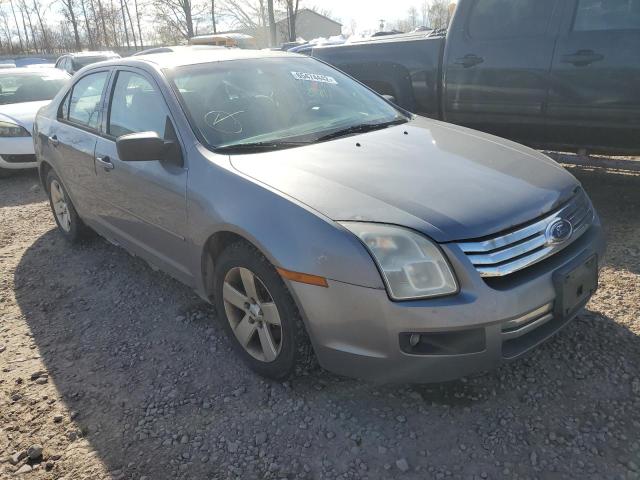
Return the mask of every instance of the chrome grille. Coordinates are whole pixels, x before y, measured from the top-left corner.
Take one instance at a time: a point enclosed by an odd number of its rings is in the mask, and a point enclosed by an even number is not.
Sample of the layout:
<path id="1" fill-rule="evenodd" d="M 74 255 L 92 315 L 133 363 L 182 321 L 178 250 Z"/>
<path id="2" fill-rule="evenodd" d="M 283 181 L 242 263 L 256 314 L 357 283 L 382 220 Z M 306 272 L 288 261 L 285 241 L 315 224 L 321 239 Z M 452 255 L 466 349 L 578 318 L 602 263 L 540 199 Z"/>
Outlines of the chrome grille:
<path id="1" fill-rule="evenodd" d="M 541 261 L 558 252 L 569 245 L 588 230 L 594 219 L 594 211 L 589 200 L 583 190 L 580 190 L 569 202 L 556 211 L 533 223 L 486 240 L 456 243 L 470 260 L 482 277 L 498 277 L 508 275 Z M 573 227 L 572 235 L 561 243 L 551 243 L 547 237 L 547 228 L 558 219 L 564 219 L 569 221 Z"/>

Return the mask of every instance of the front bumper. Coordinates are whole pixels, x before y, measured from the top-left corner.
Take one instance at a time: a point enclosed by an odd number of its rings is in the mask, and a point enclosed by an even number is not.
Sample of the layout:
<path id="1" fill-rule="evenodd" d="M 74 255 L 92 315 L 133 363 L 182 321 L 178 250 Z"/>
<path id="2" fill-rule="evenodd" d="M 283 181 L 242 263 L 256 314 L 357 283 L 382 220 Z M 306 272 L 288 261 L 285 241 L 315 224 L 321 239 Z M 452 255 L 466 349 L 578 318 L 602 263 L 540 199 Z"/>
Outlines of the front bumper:
<path id="1" fill-rule="evenodd" d="M 458 295 L 438 299 L 396 302 L 390 300 L 385 290 L 362 287 L 335 281 L 329 281 L 329 289 L 298 283 L 289 283 L 290 288 L 300 308 L 320 364 L 326 369 L 338 374 L 382 382 L 438 382 L 451 380 L 477 372 L 495 368 L 503 362 L 518 358 L 560 330 L 572 317 L 562 318 L 553 314 L 556 294 L 553 279 L 554 272 L 593 256 L 604 257 L 605 244 L 601 224 L 597 220 L 589 231 L 561 252 L 533 266 L 495 282 L 482 279 L 465 255 L 457 246 L 451 244 L 443 246 L 458 277 L 461 289 Z M 418 333 L 434 343 L 425 354 L 408 353 L 409 333 Z"/>
<path id="2" fill-rule="evenodd" d="M 37 168 L 37 163 L 34 152 L 33 138 L 30 136 L 28 137 L 7 137 L 0 139 L 0 169 L 22 169 Z"/>

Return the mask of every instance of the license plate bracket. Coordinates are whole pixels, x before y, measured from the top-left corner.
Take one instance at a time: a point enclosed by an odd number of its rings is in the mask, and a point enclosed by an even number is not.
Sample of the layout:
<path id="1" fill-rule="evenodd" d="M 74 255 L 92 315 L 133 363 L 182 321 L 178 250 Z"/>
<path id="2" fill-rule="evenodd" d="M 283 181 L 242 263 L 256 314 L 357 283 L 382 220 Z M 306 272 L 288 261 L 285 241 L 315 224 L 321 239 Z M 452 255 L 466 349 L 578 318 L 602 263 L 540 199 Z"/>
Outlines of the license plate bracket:
<path id="1" fill-rule="evenodd" d="M 570 265 L 563 269 L 559 270 L 554 273 L 554 281 L 556 293 L 555 310 L 555 314 L 556 318 L 566 318 L 574 315 L 586 304 L 589 299 L 598 288 L 598 268 L 597 255 L 593 255 L 585 260 L 583 259 Z"/>

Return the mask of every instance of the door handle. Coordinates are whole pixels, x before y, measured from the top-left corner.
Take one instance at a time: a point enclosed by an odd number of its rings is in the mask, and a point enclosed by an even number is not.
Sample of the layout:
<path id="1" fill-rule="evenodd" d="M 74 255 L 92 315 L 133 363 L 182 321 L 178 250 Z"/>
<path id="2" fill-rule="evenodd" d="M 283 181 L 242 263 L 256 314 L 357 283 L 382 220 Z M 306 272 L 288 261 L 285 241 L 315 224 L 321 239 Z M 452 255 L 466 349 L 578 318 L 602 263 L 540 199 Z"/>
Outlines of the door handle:
<path id="1" fill-rule="evenodd" d="M 97 156 L 96 155 L 95 159 L 98 164 L 103 167 L 105 171 L 109 171 L 114 169 L 115 167 L 108 156 L 101 157 Z"/>
<path id="2" fill-rule="evenodd" d="M 463 57 L 457 58 L 455 64 L 460 65 L 465 68 L 469 68 L 475 66 L 484 62 L 484 58 L 478 56 L 474 54 L 468 54 Z"/>
<path id="3" fill-rule="evenodd" d="M 604 56 L 596 53 L 592 50 L 580 50 L 572 54 L 563 55 L 562 60 L 563 63 L 568 63 L 573 65 L 579 67 L 587 66 L 595 62 L 604 60 Z"/>
<path id="4" fill-rule="evenodd" d="M 56 147 L 59 145 L 59 141 L 56 134 L 52 136 L 49 136 L 48 139 L 52 146 Z"/>

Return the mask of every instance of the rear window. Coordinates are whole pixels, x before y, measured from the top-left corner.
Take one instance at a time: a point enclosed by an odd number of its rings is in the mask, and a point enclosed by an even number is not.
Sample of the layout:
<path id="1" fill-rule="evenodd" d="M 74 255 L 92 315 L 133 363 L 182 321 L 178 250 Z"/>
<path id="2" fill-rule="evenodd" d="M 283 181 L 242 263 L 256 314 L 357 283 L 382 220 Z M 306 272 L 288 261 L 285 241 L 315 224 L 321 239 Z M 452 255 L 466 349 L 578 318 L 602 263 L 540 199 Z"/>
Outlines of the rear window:
<path id="1" fill-rule="evenodd" d="M 111 56 L 106 56 L 88 56 L 78 57 L 73 59 L 73 65 L 75 70 L 79 70 L 85 66 L 102 61 L 113 59 L 119 57 Z"/>
<path id="2" fill-rule="evenodd" d="M 574 31 L 591 31 L 614 30 L 640 29 L 640 0 L 579 0 L 576 12 L 574 27 Z"/>
<path id="3" fill-rule="evenodd" d="M 557 0 L 477 0 L 474 4 L 469 18 L 468 29 L 470 36 L 476 39 L 489 39 L 515 37 L 522 37 L 541 36 L 546 34 Z"/>

